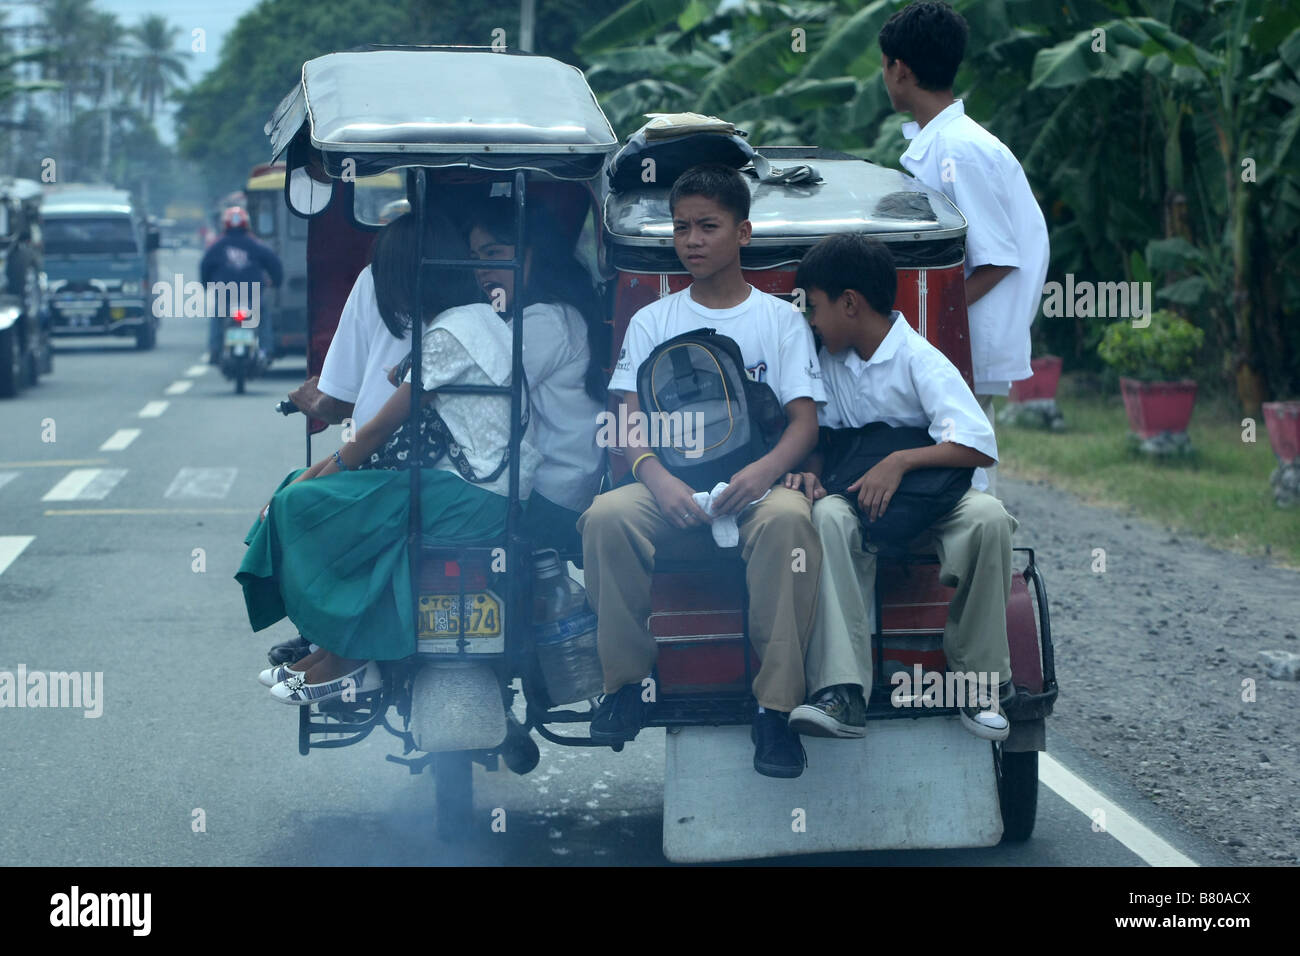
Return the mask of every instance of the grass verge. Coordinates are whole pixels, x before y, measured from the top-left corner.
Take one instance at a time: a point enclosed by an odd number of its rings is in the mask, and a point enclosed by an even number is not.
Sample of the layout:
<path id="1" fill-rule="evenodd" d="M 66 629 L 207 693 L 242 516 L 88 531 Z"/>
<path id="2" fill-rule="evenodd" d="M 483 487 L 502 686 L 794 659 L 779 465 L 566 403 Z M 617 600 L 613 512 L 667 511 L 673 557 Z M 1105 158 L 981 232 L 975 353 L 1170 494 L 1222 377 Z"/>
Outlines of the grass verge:
<path id="1" fill-rule="evenodd" d="M 1226 400 L 1198 400 L 1189 429 L 1193 452 L 1184 458 L 1155 459 L 1140 453 L 1130 444 L 1128 420 L 1119 394 L 1109 395 L 1072 389 L 1064 380 L 1057 397 L 1068 428 L 1058 433 L 998 424 L 997 439 L 1001 460 L 1000 469 L 1012 477 L 1044 479 L 1094 504 L 1130 506 L 1143 516 L 1222 548 L 1273 559 L 1291 567 L 1300 568 L 1300 508 L 1282 509 L 1274 503 L 1268 479 L 1276 463 L 1262 419 L 1256 423 L 1254 442 L 1244 441 L 1242 420 Z"/>

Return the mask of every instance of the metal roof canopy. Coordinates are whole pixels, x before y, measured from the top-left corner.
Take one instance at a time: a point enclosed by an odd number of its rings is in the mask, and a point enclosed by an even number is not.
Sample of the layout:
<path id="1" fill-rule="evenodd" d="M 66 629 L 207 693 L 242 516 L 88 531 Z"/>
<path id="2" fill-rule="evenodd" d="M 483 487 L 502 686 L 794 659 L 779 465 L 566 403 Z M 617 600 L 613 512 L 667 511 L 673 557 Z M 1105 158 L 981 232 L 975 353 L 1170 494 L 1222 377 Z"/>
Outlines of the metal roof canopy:
<path id="1" fill-rule="evenodd" d="M 326 172 L 335 179 L 342 175 L 344 159 L 353 159 L 358 177 L 401 166 L 471 166 L 490 170 L 537 169 L 561 179 L 589 179 L 599 174 L 607 155 L 618 147 L 617 139 L 580 70 L 547 57 L 468 47 L 404 47 L 333 53 L 304 62 L 300 83 L 279 103 L 264 131 L 271 137 L 272 159 L 280 156 L 301 133 L 303 146 L 318 154 Z M 298 165 L 291 151 L 289 166 Z"/>
<path id="2" fill-rule="evenodd" d="M 809 245 L 837 233 L 863 233 L 888 242 L 923 241 L 963 237 L 968 222 L 948 197 L 901 172 L 862 161 L 813 158 L 811 162 L 825 181 L 819 184 L 771 185 L 745 175 L 751 190 L 752 247 Z M 672 248 L 672 221 L 668 205 L 669 188 L 659 186 L 606 195 L 604 206 L 605 224 L 611 241 L 617 245 Z M 787 162 L 784 156 L 772 155 L 776 166 Z M 796 156 L 789 163 L 802 161 Z"/>

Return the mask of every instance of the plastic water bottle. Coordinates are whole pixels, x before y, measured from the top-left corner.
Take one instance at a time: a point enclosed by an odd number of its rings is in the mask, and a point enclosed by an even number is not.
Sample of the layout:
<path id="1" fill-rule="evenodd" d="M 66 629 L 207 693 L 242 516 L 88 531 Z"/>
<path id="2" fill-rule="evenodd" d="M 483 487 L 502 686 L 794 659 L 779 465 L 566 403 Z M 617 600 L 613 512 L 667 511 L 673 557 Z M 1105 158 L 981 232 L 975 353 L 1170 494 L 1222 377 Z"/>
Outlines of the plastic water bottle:
<path id="1" fill-rule="evenodd" d="M 533 632 L 541 671 L 549 695 L 555 704 L 567 704 L 595 697 L 603 691 L 603 675 L 597 650 L 596 633 L 596 616 L 587 605 L 585 589 L 568 575 L 555 550 L 546 549 L 534 553 L 533 614 Z"/>

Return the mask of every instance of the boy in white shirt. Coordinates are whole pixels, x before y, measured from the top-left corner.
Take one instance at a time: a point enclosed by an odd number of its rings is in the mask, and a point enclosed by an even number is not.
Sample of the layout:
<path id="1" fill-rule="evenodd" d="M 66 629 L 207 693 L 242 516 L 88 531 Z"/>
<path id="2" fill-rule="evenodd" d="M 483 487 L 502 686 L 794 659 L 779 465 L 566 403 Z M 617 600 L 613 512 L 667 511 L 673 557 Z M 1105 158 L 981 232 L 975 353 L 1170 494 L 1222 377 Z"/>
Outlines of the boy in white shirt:
<path id="1" fill-rule="evenodd" d="M 629 416 L 638 410 L 636 372 L 656 345 L 683 332 L 709 326 L 737 341 L 749 377 L 770 384 L 786 411 L 787 426 L 774 450 L 737 472 L 712 506 L 715 515 L 737 515 L 749 594 L 749 637 L 762 663 L 752 688 L 760 708 L 754 724 L 755 770 L 767 776 L 798 777 L 807 763 L 801 743 L 788 726 L 788 713 L 804 701 L 804 655 L 816 605 L 820 550 L 810 517 L 810 503 L 803 495 L 778 485 L 784 475 L 807 456 L 817 442 L 817 404 L 825 399 L 810 329 L 788 303 L 753 288 L 743 278 L 739 250 L 750 241 L 749 187 L 737 169 L 708 163 L 686 171 L 675 182 L 669 197 L 676 253 L 695 281 L 689 288 L 644 307 L 633 316 L 608 389 L 625 393 Z M 658 650 L 648 627 L 656 551 L 698 555 L 712 552 L 711 517 L 694 502 L 692 487 L 666 470 L 650 448 L 629 443 L 626 453 L 635 482 L 598 496 L 580 520 L 588 597 L 598 617 L 598 647 L 604 672 L 606 694 L 591 722 L 591 739 L 612 745 L 635 738 L 647 718 L 642 683 L 654 666 Z"/>
<path id="2" fill-rule="evenodd" d="M 915 2 L 887 19 L 879 35 L 884 81 L 894 109 L 912 114 L 915 121 L 902 124 L 903 135 L 911 141 L 899 162 L 918 179 L 948 196 L 967 218 L 966 287 L 975 393 L 992 426 L 992 396 L 1009 394 L 1011 382 L 1030 377 L 1030 327 L 1039 310 L 1049 257 L 1046 222 L 1018 161 L 1002 142 L 966 115 L 963 101 L 953 97 L 953 82 L 964 53 L 968 29 L 965 19 L 944 2 Z M 996 470 L 988 469 L 991 494 L 996 494 Z"/>
<path id="3" fill-rule="evenodd" d="M 1019 523 L 985 491 L 984 468 L 997 462 L 994 434 L 957 368 L 892 308 L 898 282 L 893 259 L 884 243 L 858 235 L 838 235 L 819 242 L 802 260 L 795 284 L 807 294 L 807 320 L 823 341 L 820 358 L 827 401 L 818 414 L 822 425 L 832 428 L 859 428 L 873 422 L 926 428 L 936 445 L 893 452 L 847 488 L 857 494 L 857 507 L 842 495 L 828 495 L 820 483 L 821 461 L 811 455 L 804 472 L 788 475 L 784 483 L 814 501 L 813 517 L 823 548 L 819 603 L 806 661 L 810 702 L 794 710 L 789 723 L 804 735 L 845 738 L 865 736 L 865 709 L 873 681 L 871 645 L 875 600 L 875 556 L 863 551 L 860 514 L 872 519 L 883 514 L 906 472 L 925 467 L 975 468 L 970 490 L 921 537 L 939 554 L 941 582 L 955 588 L 942 643 L 949 671 L 988 675 L 1004 700 L 1011 692 L 1005 609 L 1011 586 L 1011 536 Z M 1005 740 L 1011 727 L 995 705 L 985 708 L 968 700 L 959 710 L 962 723 L 974 735 L 991 740 Z"/>

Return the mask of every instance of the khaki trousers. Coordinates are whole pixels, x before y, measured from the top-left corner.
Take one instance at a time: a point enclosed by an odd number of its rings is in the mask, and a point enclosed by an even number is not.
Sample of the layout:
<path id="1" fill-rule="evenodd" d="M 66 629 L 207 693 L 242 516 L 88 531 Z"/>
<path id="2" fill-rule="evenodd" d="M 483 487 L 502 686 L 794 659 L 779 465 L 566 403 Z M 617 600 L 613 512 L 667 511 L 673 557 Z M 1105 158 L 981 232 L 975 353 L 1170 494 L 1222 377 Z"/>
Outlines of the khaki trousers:
<path id="1" fill-rule="evenodd" d="M 584 572 L 588 598 L 598 617 L 598 646 L 607 694 L 650 675 L 658 650 L 647 626 L 651 605 L 651 580 L 657 555 L 698 559 L 717 552 L 708 526 L 689 530 L 677 529 L 665 519 L 648 489 L 636 482 L 598 496 L 577 523 L 583 538 Z M 743 512 L 738 521 L 741 555 L 746 565 L 749 637 L 762 664 L 753 682 L 753 693 L 762 707 L 787 713 L 804 702 L 804 655 L 812 628 L 821 566 L 821 548 L 811 521 L 810 505 L 802 493 L 775 486 L 763 501 Z"/>
<path id="2" fill-rule="evenodd" d="M 950 604 L 943 645 L 949 671 L 997 672 L 999 682 L 1011 677 L 1005 615 L 1011 584 L 1011 536 L 1019 525 L 996 498 L 970 488 L 953 509 L 918 538 L 913 550 L 934 551 L 940 559 L 940 581 L 956 590 Z M 873 677 L 870 639 L 874 629 L 876 558 L 862 551 L 860 526 L 854 505 L 838 494 L 815 502 L 812 521 L 821 539 L 823 555 L 819 597 L 813 631 L 806 655 L 806 684 L 811 699 L 818 691 L 835 684 L 858 684 L 869 697 Z"/>

